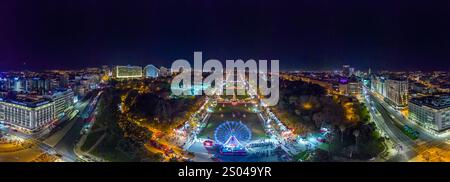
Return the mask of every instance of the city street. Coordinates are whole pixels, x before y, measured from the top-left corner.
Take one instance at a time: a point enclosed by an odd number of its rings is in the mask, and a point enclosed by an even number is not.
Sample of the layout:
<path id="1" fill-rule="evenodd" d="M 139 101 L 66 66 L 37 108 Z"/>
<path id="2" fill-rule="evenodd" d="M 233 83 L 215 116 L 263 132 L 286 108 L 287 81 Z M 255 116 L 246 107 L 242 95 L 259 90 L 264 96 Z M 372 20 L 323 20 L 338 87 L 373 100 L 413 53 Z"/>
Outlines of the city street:
<path id="1" fill-rule="evenodd" d="M 450 148 L 445 138 L 441 138 L 433 136 L 426 131 L 420 127 L 414 127 L 419 131 L 420 135 L 419 134 L 418 139 L 414 140 L 407 136 L 400 128 L 402 126 L 406 124 L 414 126 L 409 120 L 403 117 L 400 113 L 396 111 L 390 106 L 382 100 L 376 94 L 364 89 L 366 101 L 366 103 L 370 102 L 370 112 L 373 120 L 380 129 L 384 133 L 390 138 L 394 145 L 394 151 L 397 151 L 395 155 L 388 159 L 390 161 L 408 161 L 423 152 L 430 148 L 435 147 L 446 150 L 449 150 Z"/>
<path id="2" fill-rule="evenodd" d="M 413 149 L 417 146 L 414 141 L 403 133 L 395 124 L 391 116 L 386 111 L 382 106 L 372 99 L 371 102 L 371 109 L 370 110 L 373 120 L 380 129 L 386 134 L 396 147 L 396 149 L 399 153 L 392 157 L 392 160 L 402 161 L 407 160 L 411 158 L 416 155 Z"/>
<path id="3" fill-rule="evenodd" d="M 95 110 L 96 104 L 97 99 L 98 101 L 98 96 L 95 95 L 97 94 L 92 94 L 92 96 L 81 101 L 86 103 L 83 103 L 84 107 L 82 108 L 81 109 L 79 114 L 73 120 L 69 121 L 74 123 L 61 140 L 55 145 L 55 149 L 58 153 L 63 155 L 64 159 L 64 160 L 73 161 L 78 161 L 79 159 L 75 153 L 74 148 L 81 136 L 81 133 L 80 133 L 82 129 L 85 124 L 85 120 L 90 117 Z"/>

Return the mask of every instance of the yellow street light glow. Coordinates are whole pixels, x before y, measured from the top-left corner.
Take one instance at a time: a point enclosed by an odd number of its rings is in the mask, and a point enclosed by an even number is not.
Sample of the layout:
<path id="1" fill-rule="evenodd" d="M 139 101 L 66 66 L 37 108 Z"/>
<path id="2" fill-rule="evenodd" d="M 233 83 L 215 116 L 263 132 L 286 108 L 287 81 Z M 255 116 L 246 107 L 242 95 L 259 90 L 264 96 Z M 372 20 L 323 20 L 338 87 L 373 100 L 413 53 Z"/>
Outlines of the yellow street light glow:
<path id="1" fill-rule="evenodd" d="M 307 110 L 310 110 L 312 108 L 312 104 L 308 102 L 307 102 L 303 104 L 303 108 Z"/>

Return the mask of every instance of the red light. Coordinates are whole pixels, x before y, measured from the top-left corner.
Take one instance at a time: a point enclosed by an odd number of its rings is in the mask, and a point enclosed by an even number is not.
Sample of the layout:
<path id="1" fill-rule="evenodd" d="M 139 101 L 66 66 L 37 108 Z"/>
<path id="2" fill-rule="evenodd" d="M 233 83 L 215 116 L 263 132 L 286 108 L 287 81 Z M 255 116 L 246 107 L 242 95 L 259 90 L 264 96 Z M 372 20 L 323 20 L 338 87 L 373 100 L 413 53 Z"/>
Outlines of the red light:
<path id="1" fill-rule="evenodd" d="M 213 141 L 207 140 L 208 141 L 204 141 L 203 143 L 205 147 L 209 147 L 213 146 Z"/>

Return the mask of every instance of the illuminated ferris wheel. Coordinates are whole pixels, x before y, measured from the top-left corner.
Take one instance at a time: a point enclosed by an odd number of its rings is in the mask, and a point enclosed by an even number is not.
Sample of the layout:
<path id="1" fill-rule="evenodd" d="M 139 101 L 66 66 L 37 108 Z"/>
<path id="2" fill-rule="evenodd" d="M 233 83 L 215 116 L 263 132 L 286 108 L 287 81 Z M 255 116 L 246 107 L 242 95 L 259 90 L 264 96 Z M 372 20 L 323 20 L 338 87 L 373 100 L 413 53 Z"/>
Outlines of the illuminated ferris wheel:
<path id="1" fill-rule="evenodd" d="M 215 130 L 214 134 L 214 138 L 217 143 L 221 144 L 225 144 L 230 138 L 234 138 L 238 140 L 238 142 L 243 143 L 250 141 L 251 137 L 251 130 L 244 124 L 240 121 L 226 121 L 218 126 Z"/>

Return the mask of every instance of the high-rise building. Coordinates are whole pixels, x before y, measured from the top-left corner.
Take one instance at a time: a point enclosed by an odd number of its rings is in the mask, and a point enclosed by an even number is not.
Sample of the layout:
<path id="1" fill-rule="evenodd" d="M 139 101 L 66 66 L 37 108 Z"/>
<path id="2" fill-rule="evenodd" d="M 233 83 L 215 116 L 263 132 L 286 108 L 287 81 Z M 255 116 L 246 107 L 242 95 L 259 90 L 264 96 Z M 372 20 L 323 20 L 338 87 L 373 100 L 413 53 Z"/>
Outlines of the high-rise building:
<path id="1" fill-rule="evenodd" d="M 87 92 L 87 88 L 81 84 L 77 84 L 76 86 L 75 84 L 75 88 L 74 90 L 77 96 L 83 97 L 86 96 Z"/>
<path id="2" fill-rule="evenodd" d="M 39 94 L 45 94 L 51 90 L 51 83 L 49 79 L 37 77 L 35 77 L 27 79 L 27 92 L 35 92 Z"/>
<path id="3" fill-rule="evenodd" d="M 9 89 L 8 84 L 6 83 L 8 83 L 6 78 L 4 78 L 0 77 L 0 90 L 5 91 Z"/>
<path id="4" fill-rule="evenodd" d="M 59 76 L 59 87 L 63 87 L 64 88 L 68 86 L 69 82 L 69 75 L 66 73 L 65 73 Z"/>
<path id="5" fill-rule="evenodd" d="M 430 129 L 437 131 L 442 131 L 446 130 L 450 128 L 450 98 L 449 94 L 444 96 L 429 96 L 418 98 L 411 98 L 408 104 L 409 114 L 408 116 L 410 120 L 414 121 L 423 126 Z"/>
<path id="6" fill-rule="evenodd" d="M 408 100 L 408 81 L 405 79 L 399 79 L 389 78 L 386 82 L 386 87 L 387 85 L 386 91 L 386 95 L 387 99 L 391 101 L 395 106 L 402 107 L 407 106 Z"/>
<path id="7" fill-rule="evenodd" d="M 103 73 L 108 73 L 110 70 L 109 66 L 107 65 L 103 65 L 101 68 Z"/>
<path id="8" fill-rule="evenodd" d="M 127 65 L 129 66 L 116 66 L 113 70 L 113 77 L 121 79 L 122 78 L 126 79 L 141 78 L 143 77 L 143 74 L 142 67 L 138 66 L 133 66 Z"/>
<path id="9" fill-rule="evenodd" d="M 347 90 L 348 94 L 356 97 L 359 97 L 361 92 L 360 93 L 361 87 L 359 80 L 354 76 L 353 76 L 349 78 L 347 86 Z"/>
<path id="10" fill-rule="evenodd" d="M 351 68 L 350 66 L 349 71 L 348 77 L 350 77 L 355 74 L 355 70 L 352 66 Z"/>
<path id="11" fill-rule="evenodd" d="M 371 79 L 371 89 L 379 94 L 383 95 L 385 98 L 387 95 L 386 81 L 385 77 L 381 76 L 377 76 L 373 75 Z"/>
<path id="12" fill-rule="evenodd" d="M 343 65 L 342 76 L 344 76 L 349 77 L 350 75 L 350 66 L 348 65 Z"/>
<path id="13" fill-rule="evenodd" d="M 170 73 L 169 69 L 166 68 L 161 66 L 160 69 L 160 75 L 164 77 L 167 76 L 171 75 L 170 74 Z"/>
<path id="14" fill-rule="evenodd" d="M 156 67 L 153 65 L 147 65 L 144 69 L 144 73 L 145 77 L 150 78 L 158 78 L 156 77 L 160 76 L 160 70 Z"/>
<path id="15" fill-rule="evenodd" d="M 13 84 L 12 85 L 13 91 L 18 92 L 22 92 L 24 91 L 24 87 L 23 86 L 24 80 L 20 78 L 16 77 L 12 80 Z"/>
<path id="16" fill-rule="evenodd" d="M 56 115 L 58 117 L 63 117 L 66 113 L 70 106 L 72 106 L 74 99 L 74 92 L 70 89 L 58 88 L 60 89 L 55 89 L 51 94 L 46 96 L 46 97 L 50 99 L 54 102 Z"/>
<path id="17" fill-rule="evenodd" d="M 6 99 L 0 98 L 0 123 L 3 123 L 5 125 L 14 127 L 26 132 L 31 132 L 46 126 L 50 123 L 56 119 L 55 111 L 54 102 L 48 99 L 39 98 L 39 99 L 22 98 Z"/>
<path id="18" fill-rule="evenodd" d="M 360 70 L 356 70 L 354 74 L 356 77 L 363 77 L 364 75 Z"/>
<path id="19" fill-rule="evenodd" d="M 18 92 L 33 92 L 39 94 L 45 94 L 49 91 L 51 90 L 52 86 L 59 86 L 58 83 L 52 82 L 52 80 L 50 79 L 38 77 L 8 77 L 10 78 L 6 78 L 2 79 L 3 85 L 2 83 L 1 89 L 9 91 Z"/>

